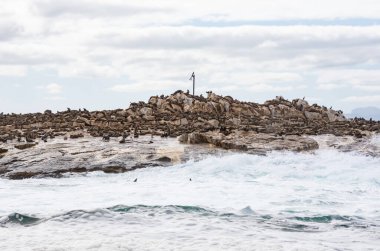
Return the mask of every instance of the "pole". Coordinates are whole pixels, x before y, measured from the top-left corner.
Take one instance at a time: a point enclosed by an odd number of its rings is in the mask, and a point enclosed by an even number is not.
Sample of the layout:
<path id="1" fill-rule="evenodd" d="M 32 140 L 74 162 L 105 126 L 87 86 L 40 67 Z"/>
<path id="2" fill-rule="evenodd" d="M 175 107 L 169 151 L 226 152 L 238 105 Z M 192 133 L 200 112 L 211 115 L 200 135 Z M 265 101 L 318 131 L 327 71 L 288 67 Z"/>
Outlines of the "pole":
<path id="1" fill-rule="evenodd" d="M 193 97 L 195 94 L 195 73 L 193 72 L 190 79 L 188 80 L 191 80 L 192 78 L 193 82 Z"/>
<path id="2" fill-rule="evenodd" d="M 193 97 L 195 94 L 195 75 L 193 72 Z"/>

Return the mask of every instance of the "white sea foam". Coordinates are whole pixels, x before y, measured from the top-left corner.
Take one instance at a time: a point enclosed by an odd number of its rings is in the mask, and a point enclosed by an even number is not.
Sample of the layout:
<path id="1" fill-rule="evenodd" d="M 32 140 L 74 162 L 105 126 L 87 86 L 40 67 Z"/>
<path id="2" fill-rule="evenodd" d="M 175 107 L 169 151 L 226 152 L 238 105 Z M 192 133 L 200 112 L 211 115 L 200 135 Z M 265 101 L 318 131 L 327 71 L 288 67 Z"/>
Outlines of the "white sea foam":
<path id="1" fill-rule="evenodd" d="M 237 250 L 302 250 L 329 250 L 333 248 L 359 250 L 376 250 L 380 243 L 380 159 L 353 153 L 344 153 L 333 150 L 320 150 L 313 154 L 278 152 L 263 156 L 236 154 L 219 157 L 210 157 L 201 161 L 161 168 L 148 168 L 122 174 L 112 174 L 94 173 L 59 179 L 0 180 L 0 214 L 3 218 L 3 225 L 0 229 L 0 250 L 54 249 L 129 250 L 218 250 L 222 249 Z M 28 227 L 12 223 L 4 223 L 6 218 L 14 213 L 42 219 Z M 114 209 L 116 205 L 120 205 L 121 210 Z M 190 209 L 176 206 L 191 206 Z M 135 205 L 145 205 L 131 208 Z"/>

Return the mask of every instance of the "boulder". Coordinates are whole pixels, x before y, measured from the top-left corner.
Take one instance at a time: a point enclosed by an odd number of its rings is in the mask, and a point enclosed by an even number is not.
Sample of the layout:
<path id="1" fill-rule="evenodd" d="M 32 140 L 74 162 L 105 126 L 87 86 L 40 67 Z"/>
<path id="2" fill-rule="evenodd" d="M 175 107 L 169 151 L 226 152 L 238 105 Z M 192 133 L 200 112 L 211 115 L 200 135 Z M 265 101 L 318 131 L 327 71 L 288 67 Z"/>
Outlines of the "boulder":
<path id="1" fill-rule="evenodd" d="M 340 121 L 344 121 L 346 120 L 344 116 L 342 115 L 344 114 L 339 114 L 339 113 L 330 109 L 326 112 L 326 113 L 330 122 Z"/>
<path id="2" fill-rule="evenodd" d="M 0 154 L 4 154 L 4 153 L 8 152 L 8 149 L 6 149 L 0 148 Z"/>
<path id="3" fill-rule="evenodd" d="M 75 139 L 84 137 L 84 134 L 82 133 L 73 133 L 71 134 L 70 135 L 70 139 Z"/>
<path id="4" fill-rule="evenodd" d="M 207 123 L 214 128 L 217 128 L 219 125 L 219 121 L 215 119 L 211 119 L 213 120 L 208 120 Z"/>
<path id="5" fill-rule="evenodd" d="M 147 107 L 142 107 L 144 108 L 141 108 L 139 112 L 140 112 L 140 114 L 149 116 L 153 114 L 153 112 L 151 108 Z"/>
<path id="6" fill-rule="evenodd" d="M 190 124 L 189 123 L 187 119 L 186 118 L 182 118 L 180 121 L 180 125 L 183 126 Z"/>
<path id="7" fill-rule="evenodd" d="M 309 120 L 322 120 L 322 114 L 315 112 L 304 111 L 305 117 Z"/>
<path id="8" fill-rule="evenodd" d="M 13 146 L 16 147 L 14 148 L 21 150 L 25 150 L 25 149 L 33 147 L 37 145 L 37 143 L 28 143 L 26 144 L 22 144 Z"/>
<path id="9" fill-rule="evenodd" d="M 249 132 L 235 131 L 227 136 L 217 131 L 210 131 L 212 132 L 200 133 L 193 133 L 179 137 L 180 142 L 185 143 L 196 144 L 209 143 L 221 148 L 247 151 L 253 153 L 264 153 L 269 151 L 278 150 L 301 151 L 308 151 L 318 149 L 319 147 L 318 143 L 314 139 L 306 137 L 294 135 L 284 136 L 278 136 L 274 134 Z"/>

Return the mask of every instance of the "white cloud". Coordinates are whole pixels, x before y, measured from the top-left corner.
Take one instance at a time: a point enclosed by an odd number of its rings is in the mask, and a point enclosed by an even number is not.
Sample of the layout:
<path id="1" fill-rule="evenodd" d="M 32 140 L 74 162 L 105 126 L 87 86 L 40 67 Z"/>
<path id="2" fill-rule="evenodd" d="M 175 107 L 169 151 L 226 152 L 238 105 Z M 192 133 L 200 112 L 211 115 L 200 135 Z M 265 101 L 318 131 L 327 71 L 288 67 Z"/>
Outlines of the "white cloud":
<path id="1" fill-rule="evenodd" d="M 71 16 L 76 15 L 74 16 L 92 17 L 90 18 L 103 17 L 128 16 L 137 15 L 145 13 L 151 13 L 163 11 L 168 11 L 163 9 L 156 5 L 152 7 L 140 4 L 141 5 L 131 5 L 131 4 L 119 1 L 92 1 L 84 0 L 80 1 L 76 0 L 67 0 L 59 2 L 52 0 L 39 0 L 35 1 L 34 10 L 43 15 L 49 17 L 55 17 L 65 15 Z"/>
<path id="2" fill-rule="evenodd" d="M 45 97 L 45 100 L 58 101 L 66 100 L 66 98 L 59 96 L 52 96 L 50 97 Z"/>
<path id="3" fill-rule="evenodd" d="M 374 104 L 378 105 L 380 102 L 380 95 L 372 95 L 368 96 L 350 96 L 343 99 L 342 98 L 342 102 L 350 102 L 362 104 L 366 104 L 366 105 L 370 104 Z"/>
<path id="4" fill-rule="evenodd" d="M 280 94 L 286 92 L 293 91 L 297 89 L 304 89 L 307 87 L 304 85 L 285 85 L 277 86 L 279 85 L 261 84 L 256 84 L 249 87 L 250 92 L 251 91 L 256 92 L 270 92 L 276 94 Z"/>
<path id="5" fill-rule="evenodd" d="M 0 65 L 0 76 L 14 76 L 18 77 L 25 76 L 27 72 L 27 67 L 23 66 L 15 65 Z"/>
<path id="6" fill-rule="evenodd" d="M 110 89 L 114 92 L 151 92 L 187 89 L 191 86 L 187 74 L 195 70 L 197 76 L 197 90 L 210 90 L 241 93 L 260 93 L 260 98 L 272 93 L 272 97 L 283 92 L 314 96 L 344 90 L 346 96 L 378 94 L 380 85 L 380 25 L 351 26 L 333 25 L 302 25 L 303 19 L 310 20 L 317 24 L 349 19 L 354 25 L 357 19 L 380 20 L 380 2 L 376 0 L 321 0 L 317 2 L 301 0 L 286 1 L 282 0 L 255 1 L 199 0 L 187 1 L 179 4 L 177 0 L 141 0 L 132 4 L 122 0 L 70 0 L 64 1 L 42 0 L 3 0 L 0 12 L 0 76 L 22 76 L 27 79 L 43 78 L 42 72 L 49 72 L 58 83 L 51 87 L 42 87 L 52 98 L 60 96 L 66 81 L 74 79 L 96 79 L 94 86 L 100 83 L 111 83 L 103 88 Z M 275 25 L 258 25 L 263 20 L 275 20 Z M 289 20 L 300 21 L 300 25 L 282 25 Z M 342 100 L 342 95 L 335 100 Z"/>
<path id="7" fill-rule="evenodd" d="M 350 88 L 354 90 L 375 92 L 380 90 L 380 74 L 379 70 L 355 69 L 341 69 L 337 70 L 324 70 L 319 72 L 319 76 L 317 80 L 318 88 L 322 90 L 332 90 L 337 89 Z"/>
<path id="8" fill-rule="evenodd" d="M 293 19 L 298 18 L 307 19 L 324 18 L 328 19 L 341 18 L 378 18 L 380 10 L 377 0 L 334 0 L 333 2 L 328 0 L 319 0 L 317 3 L 312 1 L 298 0 L 287 1 L 281 0 L 254 1 L 240 0 L 231 1 L 225 0 L 213 0 L 206 2 L 202 0 L 196 0 L 184 2 L 180 4 L 175 0 L 140 0 L 132 5 L 121 0 L 110 0 L 106 1 L 96 0 L 91 1 L 85 0 L 68 0 L 61 2 L 48 0 L 43 1 L 40 0 L 36 1 L 30 1 L 38 12 L 48 16 L 57 16 L 69 13 L 79 14 L 83 16 L 88 16 L 92 17 L 96 13 L 99 17 L 120 16 L 124 12 L 128 17 L 133 11 L 140 12 L 154 12 L 161 8 L 165 9 L 167 8 L 173 11 L 172 15 L 161 15 L 158 13 L 153 17 L 161 17 L 157 21 L 178 23 L 179 21 L 194 18 L 217 21 L 224 20 L 231 20 L 252 19 L 257 20 L 280 19 Z"/>
<path id="9" fill-rule="evenodd" d="M 118 84 L 111 87 L 110 90 L 117 92 L 125 93 L 132 92 L 156 91 L 184 89 L 183 88 L 184 86 L 179 84 L 178 82 L 168 81 L 150 81 L 148 82 L 143 82 L 127 84 Z"/>
<path id="10" fill-rule="evenodd" d="M 57 83 L 53 83 L 51 84 L 47 84 L 49 85 L 45 86 L 45 90 L 50 94 L 57 94 L 61 93 L 63 89 L 62 85 L 56 84 Z"/>
<path id="11" fill-rule="evenodd" d="M 5 41 L 10 40 L 22 34 L 22 27 L 17 24 L 18 23 L 12 22 L 5 22 L 0 20 L 0 41 Z"/>

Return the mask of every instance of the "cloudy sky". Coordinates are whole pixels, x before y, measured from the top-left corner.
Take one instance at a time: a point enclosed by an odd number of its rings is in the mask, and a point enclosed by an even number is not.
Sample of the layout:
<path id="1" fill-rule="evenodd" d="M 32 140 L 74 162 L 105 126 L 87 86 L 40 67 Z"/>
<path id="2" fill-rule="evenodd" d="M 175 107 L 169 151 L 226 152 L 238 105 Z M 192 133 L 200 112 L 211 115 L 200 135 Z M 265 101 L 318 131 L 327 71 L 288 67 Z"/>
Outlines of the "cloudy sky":
<path id="1" fill-rule="evenodd" d="M 355 107 L 370 106 L 380 107 L 380 0 L 195 0 L 189 1 L 167 0 L 141 0 L 137 1 L 113 0 L 1 0 L 0 17 L 0 112 L 35 112 L 47 109 L 58 110 L 85 108 L 90 110 L 101 109 L 127 108 L 130 102 L 141 100 L 146 101 L 150 96 L 158 94 L 169 94 L 179 89 L 191 89 L 190 73 L 195 71 L 197 79 L 197 94 L 203 93 L 208 90 L 248 101 L 261 102 L 279 95 L 289 99 L 305 96 L 307 100 L 349 112 Z"/>

